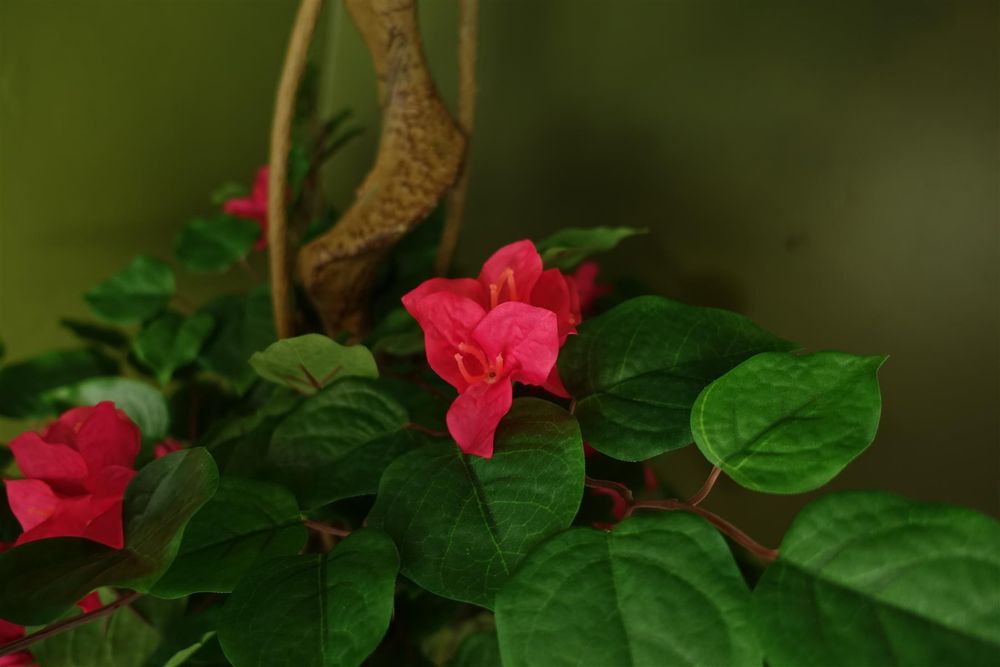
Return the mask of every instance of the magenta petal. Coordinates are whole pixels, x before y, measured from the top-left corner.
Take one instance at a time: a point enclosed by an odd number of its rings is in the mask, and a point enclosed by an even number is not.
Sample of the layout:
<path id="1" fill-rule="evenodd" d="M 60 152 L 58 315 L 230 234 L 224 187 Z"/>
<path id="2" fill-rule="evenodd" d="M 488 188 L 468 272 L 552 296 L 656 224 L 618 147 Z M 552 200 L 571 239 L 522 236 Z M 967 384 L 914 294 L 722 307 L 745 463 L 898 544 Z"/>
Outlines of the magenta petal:
<path id="1" fill-rule="evenodd" d="M 103 606 L 103 602 L 101 601 L 100 594 L 96 591 L 94 591 L 76 603 L 76 606 L 84 613 L 88 613 L 99 609 Z"/>
<path id="2" fill-rule="evenodd" d="M 269 175 L 269 167 L 266 165 L 259 168 L 255 176 L 251 197 L 254 200 L 263 205 L 265 212 L 267 207 Z"/>
<path id="3" fill-rule="evenodd" d="M 266 217 L 266 209 L 262 210 L 258 202 L 250 198 L 235 198 L 226 201 L 223 206 L 223 210 L 226 214 L 242 218 L 260 221 L 261 219 Z"/>
<path id="4" fill-rule="evenodd" d="M 425 281 L 417 287 L 402 297 L 402 302 L 405 308 L 412 314 L 420 311 L 418 303 L 425 298 L 435 293 L 446 292 L 470 299 L 485 309 L 489 304 L 488 295 L 479 281 L 469 278 L 450 279 L 442 278 L 434 278 Z"/>
<path id="5" fill-rule="evenodd" d="M 490 459 L 493 454 L 495 431 L 501 419 L 509 411 L 512 404 L 512 386 L 509 379 L 503 378 L 491 384 L 483 382 L 474 385 L 458 396 L 451 406 L 446 417 L 449 432 L 464 453 Z"/>
<path id="6" fill-rule="evenodd" d="M 482 306 L 471 300 L 449 292 L 435 292 L 424 298 L 408 301 L 404 300 L 404 305 L 424 330 L 426 355 L 429 364 L 434 371 L 458 390 L 463 391 L 469 384 L 462 375 L 455 359 L 460 344 L 471 342 L 473 329 L 483 318 L 486 314 Z"/>
<path id="7" fill-rule="evenodd" d="M 557 320 L 560 344 L 564 342 L 568 335 L 576 332 L 575 326 L 578 322 L 578 313 L 574 312 L 570 288 L 566 277 L 557 269 L 549 269 L 542 273 L 531 295 L 529 304 L 549 310 L 556 314 Z"/>
<path id="8" fill-rule="evenodd" d="M 504 288 L 504 273 L 510 268 L 518 301 L 527 302 L 542 272 L 542 260 L 533 243 L 529 240 L 522 240 L 505 246 L 496 251 L 483 265 L 479 278 L 488 293 L 489 285 L 494 284 L 500 288 L 498 303 L 514 300 L 508 285 Z"/>
<path id="9" fill-rule="evenodd" d="M 5 485 L 10 509 L 20 524 L 24 531 L 30 531 L 48 520 L 56 513 L 61 499 L 54 493 L 49 485 L 40 480 L 25 479 L 23 480 L 6 480 Z M 22 543 L 22 539 L 18 538 L 17 543 Z"/>
<path id="10" fill-rule="evenodd" d="M 556 316 L 551 311 L 521 303 L 509 302 L 500 305 L 489 312 L 476 327 L 472 337 L 480 345 L 491 362 L 499 355 L 503 358 L 503 374 L 526 384 L 541 385 L 546 381 L 556 361 L 559 345 Z"/>
<path id="11" fill-rule="evenodd" d="M 69 486 L 76 487 L 88 474 L 88 468 L 82 456 L 71 447 L 65 444 L 52 444 L 45 442 L 37 433 L 29 432 L 16 437 L 9 445 L 19 468 L 25 477 L 38 479 L 57 484 L 69 482 Z"/>
<path id="12" fill-rule="evenodd" d="M 570 396 L 568 392 L 565 388 L 558 373 L 558 367 L 554 365 L 548 377 L 542 386 L 543 389 L 556 396 L 563 398 L 569 398 Z"/>
<path id="13" fill-rule="evenodd" d="M 131 468 L 139 452 L 141 441 L 140 431 L 123 412 L 115 408 L 113 403 L 105 401 L 95 406 L 94 411 L 80 428 L 77 437 L 77 447 L 93 475 L 108 466 L 123 466 Z"/>
<path id="14" fill-rule="evenodd" d="M 124 545 L 123 522 L 122 518 L 123 504 L 121 497 L 116 502 L 112 503 L 104 512 L 92 518 L 82 532 L 80 536 L 116 549 L 121 549 Z"/>

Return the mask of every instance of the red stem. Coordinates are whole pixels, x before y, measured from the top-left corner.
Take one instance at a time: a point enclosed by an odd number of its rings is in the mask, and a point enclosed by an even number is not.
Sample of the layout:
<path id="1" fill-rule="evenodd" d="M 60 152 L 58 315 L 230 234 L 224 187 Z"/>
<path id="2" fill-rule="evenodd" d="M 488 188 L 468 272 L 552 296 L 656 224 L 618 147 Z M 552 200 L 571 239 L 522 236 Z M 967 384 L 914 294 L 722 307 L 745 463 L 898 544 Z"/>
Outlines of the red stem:
<path id="1" fill-rule="evenodd" d="M 709 495 L 721 473 L 721 468 L 715 465 L 702 487 L 691 498 L 687 500 L 687 504 L 694 506 L 698 505 Z"/>
<path id="2" fill-rule="evenodd" d="M 343 538 L 349 536 L 352 531 L 335 527 L 322 522 L 307 519 L 302 522 L 307 527 L 319 532 Z"/>
<path id="3" fill-rule="evenodd" d="M 448 433 L 446 432 L 434 430 L 416 423 L 409 422 L 403 425 L 403 428 L 423 433 L 435 437 L 450 437 Z"/>
<path id="4" fill-rule="evenodd" d="M 25 650 L 35 643 L 65 631 L 113 613 L 119 609 L 130 604 L 142 595 L 138 592 L 130 592 L 109 604 L 97 609 L 44 628 L 13 642 L 0 646 L 0 657 Z"/>
<path id="5" fill-rule="evenodd" d="M 596 479 L 585 476 L 584 487 L 607 489 L 619 495 L 628 507 L 634 504 L 634 497 L 630 489 L 625 485 L 616 481 Z"/>

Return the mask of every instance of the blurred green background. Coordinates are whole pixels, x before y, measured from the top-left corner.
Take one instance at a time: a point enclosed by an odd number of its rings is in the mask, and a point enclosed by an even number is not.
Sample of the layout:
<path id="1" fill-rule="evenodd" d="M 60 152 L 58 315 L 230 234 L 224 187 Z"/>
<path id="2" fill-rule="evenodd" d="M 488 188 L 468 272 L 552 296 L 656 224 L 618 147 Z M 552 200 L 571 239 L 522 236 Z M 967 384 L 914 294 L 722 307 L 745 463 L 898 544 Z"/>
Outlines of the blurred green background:
<path id="1" fill-rule="evenodd" d="M 878 2 L 481 0 L 477 130 L 471 154 L 472 185 L 459 261 L 471 270 L 499 244 L 567 226 L 630 225 L 651 228 L 650 236 L 628 242 L 604 262 L 607 277 L 631 275 L 672 298 L 737 310 L 811 350 L 830 348 L 892 355 L 880 374 L 886 404 L 877 442 L 828 488 L 883 488 L 919 498 L 951 501 L 1000 515 L 1000 242 L 998 112 L 998 4 L 992 0 Z M 209 210 L 209 193 L 224 181 L 248 181 L 265 158 L 273 93 L 294 8 L 292 0 L 0 0 L 0 331 L 12 359 L 71 342 L 57 317 L 87 315 L 79 294 L 140 252 L 170 258 L 173 234 L 189 217 Z M 371 62 L 341 7 L 329 6 L 315 45 L 324 110 L 351 107 L 368 132 L 328 165 L 325 176 L 333 202 L 345 206 L 371 161 L 379 129 Z M 767 497 L 723 483 L 708 503 L 773 544 L 806 497 Z M 421 17 L 427 55 L 444 96 L 454 100 L 456 8 L 453 0 L 423 0 Z M 694 491 L 708 467 L 690 447 L 658 462 L 660 473 L 682 492 Z M 181 284 L 195 298 L 248 283 L 236 273 Z"/>

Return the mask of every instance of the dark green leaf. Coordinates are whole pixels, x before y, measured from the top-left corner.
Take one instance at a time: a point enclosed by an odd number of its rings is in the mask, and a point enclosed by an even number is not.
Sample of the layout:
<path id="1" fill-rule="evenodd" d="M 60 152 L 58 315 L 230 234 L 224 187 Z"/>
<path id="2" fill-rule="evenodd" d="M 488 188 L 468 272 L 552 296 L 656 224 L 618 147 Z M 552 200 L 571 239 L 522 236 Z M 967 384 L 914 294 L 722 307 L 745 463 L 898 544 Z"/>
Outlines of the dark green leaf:
<path id="1" fill-rule="evenodd" d="M 885 493 L 854 492 L 831 495 L 817 500 L 800 513 L 782 542 L 779 559 L 765 572 L 754 593 L 754 615 L 767 662 L 774 667 L 809 665 L 946 665 L 950 667 L 1000 665 L 1000 522 L 967 509 L 912 501 Z"/>
<path id="2" fill-rule="evenodd" d="M 78 349 L 47 352 L 28 360 L 0 367 L 0 415 L 13 418 L 41 418 L 54 414 L 55 409 L 45 396 L 51 390 L 76 383 L 87 378 L 117 374 L 119 369 L 118 362 L 105 354 L 93 349 Z"/>
<path id="3" fill-rule="evenodd" d="M 803 356 L 774 352 L 759 354 L 744 362 L 705 388 L 694 404 L 691 415 L 691 428 L 697 445 L 706 458 L 743 486 L 754 490 L 776 493 L 798 493 L 815 489 L 829 481 L 868 446 L 874 438 L 880 417 L 881 401 L 876 373 L 886 357 L 863 357 L 837 352 L 825 352 Z"/>
<path id="4" fill-rule="evenodd" d="M 198 272 L 221 272 L 226 270 L 249 253 L 261 235 L 261 227 L 257 222 L 227 215 L 220 215 L 210 218 L 198 218 L 187 224 L 179 233 L 175 242 L 175 254 L 179 262 L 188 270 Z"/>
<path id="5" fill-rule="evenodd" d="M 126 333 L 117 328 L 96 323 L 68 318 L 62 318 L 59 323 L 84 342 L 103 345 L 116 350 L 122 350 L 128 347 L 129 339 Z"/>
<path id="6" fill-rule="evenodd" d="M 448 663 L 449 667 L 502 667 L 497 634 L 493 631 L 485 631 L 472 634 L 463 640 L 452 660 Z"/>
<path id="7" fill-rule="evenodd" d="M 462 454 L 452 441 L 433 443 L 399 457 L 385 470 L 368 523 L 389 533 L 400 549 L 403 573 L 424 588 L 441 596 L 491 607 L 494 596 L 526 553 L 538 542 L 571 524 L 581 501 L 584 474 L 582 441 L 575 419 L 561 408 L 539 399 L 518 399 L 496 432 L 494 454 L 491 460 Z"/>
<path id="8" fill-rule="evenodd" d="M 202 345 L 212 330 L 213 324 L 211 316 L 203 312 L 187 317 L 174 311 L 168 311 L 148 323 L 136 335 L 133 346 L 136 357 L 154 371 L 160 384 L 166 384 L 176 370 L 194 361 L 197 357 Z"/>
<path id="9" fill-rule="evenodd" d="M 263 562 L 251 572 L 235 590 L 226 604 L 218 637 L 226 655 L 235 667 L 266 665 L 294 665 L 298 667 L 346 667 L 358 665 L 377 647 L 388 626 L 392 612 L 398 557 L 392 541 L 384 534 L 369 528 L 354 533 L 328 553 L 286 557 Z"/>
<path id="10" fill-rule="evenodd" d="M 20 624 L 43 624 L 58 618 L 89 592 L 99 587 L 112 585 L 147 592 L 172 561 L 180 545 L 181 532 L 192 516 L 214 494 L 218 479 L 216 467 L 207 451 L 199 448 L 176 452 L 152 462 L 139 471 L 126 490 L 123 512 L 125 547 L 119 551 L 82 538 L 54 538 L 27 543 L 0 554 L 0 617 Z"/>
<path id="11" fill-rule="evenodd" d="M 352 496 L 374 493 L 383 470 L 399 454 L 412 446 L 410 433 L 402 430 L 408 419 L 407 411 L 372 379 L 349 377 L 337 381 L 305 402 L 282 422 L 274 432 L 268 454 L 268 461 L 278 480 L 294 490 L 303 507 L 310 508 Z"/>
<path id="12" fill-rule="evenodd" d="M 422 330 L 414 318 L 401 307 L 388 312 L 379 324 L 373 329 L 368 338 L 368 342 L 373 352 L 395 356 L 410 356 L 424 354 L 424 339 Z"/>
<path id="13" fill-rule="evenodd" d="M 276 339 L 269 290 L 265 287 L 254 288 L 246 297 L 227 295 L 209 302 L 200 310 L 213 317 L 215 324 L 214 330 L 201 351 L 199 359 L 202 366 L 228 380 L 239 393 L 244 393 L 258 377 L 247 362 L 253 353 L 268 346 Z"/>
<path id="14" fill-rule="evenodd" d="M 174 598 L 198 592 L 231 592 L 257 559 L 294 554 L 304 546 L 307 537 L 294 496 L 287 489 L 271 483 L 235 478 L 223 478 L 214 496 L 193 518 L 186 528 L 180 549 L 170 568 L 151 590 L 155 596 Z"/>
<path id="15" fill-rule="evenodd" d="M 581 325 L 578 335 L 569 337 L 559 357 L 560 374 L 569 392 L 577 401 L 575 413 L 587 442 L 605 454 L 625 461 L 639 461 L 692 443 L 689 411 L 702 388 L 741 362 L 759 352 L 790 349 L 795 346 L 768 333 L 744 317 L 728 311 L 690 306 L 660 297 L 634 298 Z"/>
<path id="16" fill-rule="evenodd" d="M 313 394 L 330 383 L 335 378 L 354 376 L 374 378 L 379 376 L 374 358 L 368 348 L 361 345 L 344 346 L 321 334 L 307 334 L 302 336 L 279 340 L 262 351 L 256 352 L 250 357 L 250 364 L 261 377 L 275 383 L 283 385 L 302 393 Z"/>
<path id="17" fill-rule="evenodd" d="M 120 377 L 86 379 L 81 383 L 52 391 L 47 396 L 56 403 L 77 406 L 86 406 L 95 405 L 102 401 L 111 401 L 120 409 L 124 411 L 139 428 L 146 440 L 159 440 L 166 436 L 169 425 L 169 414 L 165 398 L 159 390 L 141 381 Z"/>
<path id="18" fill-rule="evenodd" d="M 755 639 L 750 612 L 750 594 L 722 537 L 704 519 L 680 512 L 629 518 L 609 532 L 579 527 L 556 536 L 536 549 L 497 596 L 496 624 L 504 667 L 544 665 L 694 665 L 759 666 L 762 658 Z"/>
<path id="19" fill-rule="evenodd" d="M 571 269 L 591 255 L 612 250 L 624 239 L 639 234 L 645 234 L 648 230 L 626 227 L 606 227 L 600 226 L 588 228 L 566 228 L 541 241 L 537 242 L 536 246 L 547 268 L 557 268 L 565 271 Z"/>
<path id="20" fill-rule="evenodd" d="M 175 293 L 175 281 L 174 274 L 169 265 L 157 259 L 145 256 L 139 256 L 123 269 L 113 275 L 107 280 L 86 292 L 83 297 L 94 313 L 102 319 L 115 323 L 126 324 L 140 322 L 156 314 L 166 306 Z"/>
<path id="21" fill-rule="evenodd" d="M 0 483 L 0 543 L 12 544 L 23 531 L 21 526 L 9 507 L 6 490 L 6 485 Z M 0 447 L 0 474 L 13 458 L 4 459 L 5 456 L 9 456 L 10 449 L 4 447 Z"/>
<path id="22" fill-rule="evenodd" d="M 31 647 L 31 652 L 40 665 L 47 667 L 141 667 L 154 651 L 160 639 L 160 633 L 132 608 L 125 606 L 99 622 L 87 623 L 55 635 Z M 102 600 L 106 605 L 115 599 L 114 593 L 102 591 Z"/>
<path id="23" fill-rule="evenodd" d="M 208 448 L 225 475 L 247 478 L 266 478 L 267 466 L 266 456 L 273 432 L 283 419 L 302 403 L 303 399 L 300 395 L 274 385 L 266 385 L 276 391 L 263 404 L 251 407 L 252 411 L 214 422 L 197 443 Z"/>
<path id="24" fill-rule="evenodd" d="M 164 663 L 164 667 L 179 667 L 184 664 L 188 664 L 189 659 L 216 637 L 216 631 L 213 630 L 205 633 L 198 641 L 172 655 L 168 661 Z"/>

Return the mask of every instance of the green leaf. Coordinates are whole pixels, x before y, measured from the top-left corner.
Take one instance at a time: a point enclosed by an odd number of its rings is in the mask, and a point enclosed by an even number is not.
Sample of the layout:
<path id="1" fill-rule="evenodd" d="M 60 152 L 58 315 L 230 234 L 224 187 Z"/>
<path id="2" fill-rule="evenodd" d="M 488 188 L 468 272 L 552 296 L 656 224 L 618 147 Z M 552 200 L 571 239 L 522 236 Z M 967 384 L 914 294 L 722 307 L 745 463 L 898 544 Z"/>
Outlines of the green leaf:
<path id="1" fill-rule="evenodd" d="M 863 357 L 837 352 L 824 352 L 802 356 L 774 352 L 755 355 L 706 387 L 695 402 L 691 415 L 691 428 L 698 447 L 705 457 L 741 485 L 754 490 L 775 493 L 800 493 L 818 488 L 834 477 L 872 442 L 877 430 L 881 407 L 877 372 L 886 357 Z"/>
<path id="2" fill-rule="evenodd" d="M 135 356 L 152 370 L 161 384 L 166 384 L 176 370 L 196 360 L 202 345 L 213 329 L 213 320 L 209 314 L 200 313 L 187 317 L 174 311 L 167 311 L 157 318 L 145 324 L 136 336 L 133 345 Z"/>
<path id="3" fill-rule="evenodd" d="M 600 226 L 588 228 L 566 228 L 537 243 L 536 246 L 547 268 L 557 268 L 563 270 L 570 270 L 589 256 L 614 249 L 623 239 L 633 236 L 647 233 L 647 230 L 627 227 L 611 227 Z"/>
<path id="4" fill-rule="evenodd" d="M 193 518 L 186 528 L 179 551 L 170 568 L 153 587 L 152 593 L 158 597 L 176 598 L 198 592 L 230 593 L 258 559 L 297 553 L 306 544 L 307 532 L 302 523 L 298 506 L 292 493 L 283 487 L 271 483 L 235 478 L 223 478 L 214 496 Z"/>
<path id="5" fill-rule="evenodd" d="M 311 508 L 344 498 L 376 492 L 382 471 L 400 453 L 411 447 L 411 435 L 402 429 L 408 421 L 407 411 L 372 379 L 349 377 L 337 381 L 309 399 L 282 421 L 273 434 L 267 458 L 269 466 L 275 471 L 276 479 L 295 491 L 303 508 Z"/>
<path id="6" fill-rule="evenodd" d="M 693 665 L 760 666 L 761 658 L 752 627 L 750 595 L 728 547 L 714 528 L 701 518 L 680 512 L 629 518 L 608 532 L 578 527 L 556 536 L 533 551 L 497 597 L 496 624 L 504 667 L 577 664 L 612 665 Z"/>
<path id="7" fill-rule="evenodd" d="M 215 630 L 205 633 L 198 641 L 183 649 L 175 653 L 164 663 L 164 667 L 178 667 L 187 663 L 190 658 L 199 651 L 217 635 Z"/>
<path id="8" fill-rule="evenodd" d="M 27 360 L 0 367 L 0 415 L 12 418 L 42 418 L 54 414 L 55 408 L 45 397 L 52 390 L 95 376 L 116 375 L 119 370 L 118 362 L 96 349 L 76 349 L 47 352 Z"/>
<path id="9" fill-rule="evenodd" d="M 53 538 L 20 545 L 0 555 L 0 617 L 19 624 L 44 624 L 56 619 L 92 590 L 102 586 L 116 586 L 147 592 L 170 564 L 178 550 L 182 531 L 192 516 L 214 494 L 218 479 L 217 467 L 206 450 L 198 448 L 173 453 L 148 464 L 133 478 L 125 493 L 123 512 L 125 547 L 119 551 L 82 538 Z"/>
<path id="10" fill-rule="evenodd" d="M 86 406 L 95 405 L 102 401 L 111 401 L 120 409 L 124 411 L 139 428 L 145 440 L 159 440 L 166 436 L 169 425 L 169 414 L 166 400 L 159 390 L 141 381 L 120 377 L 93 378 L 72 386 L 60 388 L 49 393 L 48 397 L 57 403 L 75 406 Z"/>
<path id="11" fill-rule="evenodd" d="M 243 393 L 256 381 L 257 375 L 247 362 L 253 353 L 266 347 L 276 339 L 269 290 L 262 286 L 252 290 L 244 297 L 229 295 L 220 297 L 206 304 L 200 311 L 212 316 L 215 323 L 214 331 L 200 351 L 199 362 L 204 368 L 228 380 L 237 392 Z"/>
<path id="12" fill-rule="evenodd" d="M 218 636 L 227 657 L 235 667 L 263 665 L 294 665 L 298 667 L 334 667 L 359 665 L 376 647 L 387 630 L 392 612 L 398 557 L 392 541 L 384 534 L 369 528 L 353 533 L 328 553 L 286 557 L 263 562 L 246 577 L 227 601 Z"/>
<path id="13" fill-rule="evenodd" d="M 86 292 L 83 297 L 97 317 L 114 323 L 125 324 L 141 322 L 156 314 L 166 306 L 175 293 L 175 280 L 173 272 L 167 264 L 157 259 L 145 256 L 138 256 L 123 269 L 113 275 L 107 280 Z"/>
<path id="14" fill-rule="evenodd" d="M 754 593 L 754 615 L 768 665 L 779 667 L 812 664 L 845 665 L 917 665 L 980 666 L 1000 663 L 1000 522 L 967 509 L 912 501 L 885 493 L 851 492 L 830 495 L 813 502 L 798 515 L 782 543 L 779 558 L 764 574 Z"/>
<path id="15" fill-rule="evenodd" d="M 115 350 L 123 350 L 127 348 L 129 343 L 129 338 L 127 334 L 118 328 L 71 318 L 62 318 L 59 323 L 84 342 L 94 344 L 106 346 Z"/>
<path id="16" fill-rule="evenodd" d="M 613 458 L 629 461 L 641 460 L 691 444 L 690 410 L 701 389 L 733 367 L 759 352 L 790 349 L 795 346 L 768 333 L 746 318 L 724 310 L 689 306 L 657 296 L 634 298 L 581 325 L 578 335 L 569 337 L 558 359 L 560 374 L 570 394 L 577 400 L 575 414 L 587 443 Z"/>
<path id="17" fill-rule="evenodd" d="M 567 412 L 548 402 L 530 398 L 517 400 L 496 431 L 494 456 L 488 459 L 463 455 L 452 441 L 431 444 L 397 458 L 384 472 L 375 505 L 369 516 L 369 524 L 389 532 L 400 549 L 403 573 L 423 588 L 444 597 L 491 607 L 494 596 L 526 553 L 538 542 L 570 525 L 578 509 L 583 489 L 584 472 L 582 443 L 576 421 Z"/>
<path id="18" fill-rule="evenodd" d="M 368 338 L 368 342 L 373 352 L 395 356 L 407 356 L 422 355 L 424 351 L 424 339 L 422 330 L 414 318 L 401 307 L 389 311 L 378 325 L 373 329 Z"/>
<path id="19" fill-rule="evenodd" d="M 261 227 L 256 221 L 221 214 L 210 218 L 200 218 L 193 220 L 182 229 L 175 240 L 175 254 L 178 260 L 186 269 L 196 272 L 223 272 L 250 252 L 261 235 Z"/>
<path id="20" fill-rule="evenodd" d="M 463 640 L 451 661 L 448 662 L 449 667 L 502 667 L 499 648 L 498 638 L 495 631 L 484 631 L 471 634 Z"/>
<path id="21" fill-rule="evenodd" d="M 9 506 L 6 489 L 6 485 L 0 483 L 0 543 L 4 543 L 11 544 L 18 538 L 23 531 L 21 525 L 13 514 Z M 4 463 L 4 457 L 8 455 L 10 450 L 6 447 L 0 447 L 0 474 L 6 466 Z"/>
<path id="22" fill-rule="evenodd" d="M 160 639 L 160 633 L 153 627 L 133 608 L 125 606 L 99 622 L 86 623 L 50 637 L 31 647 L 31 652 L 40 665 L 47 667 L 142 667 L 148 658 L 154 651 Z M 102 600 L 106 605 L 114 600 L 114 594 L 102 595 Z"/>
<path id="23" fill-rule="evenodd" d="M 308 334 L 301 336 L 279 340 L 262 351 L 253 353 L 249 363 L 262 378 L 306 394 L 313 394 L 329 384 L 335 378 L 354 376 L 378 378 L 378 372 L 374 358 L 368 348 L 361 345 L 344 346 L 321 334 Z"/>
<path id="24" fill-rule="evenodd" d="M 229 199 L 246 197 L 250 192 L 245 184 L 234 181 L 229 181 L 221 185 L 214 190 L 210 196 L 210 200 L 213 205 L 220 206 L 226 203 Z"/>

